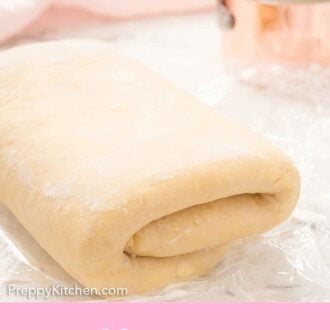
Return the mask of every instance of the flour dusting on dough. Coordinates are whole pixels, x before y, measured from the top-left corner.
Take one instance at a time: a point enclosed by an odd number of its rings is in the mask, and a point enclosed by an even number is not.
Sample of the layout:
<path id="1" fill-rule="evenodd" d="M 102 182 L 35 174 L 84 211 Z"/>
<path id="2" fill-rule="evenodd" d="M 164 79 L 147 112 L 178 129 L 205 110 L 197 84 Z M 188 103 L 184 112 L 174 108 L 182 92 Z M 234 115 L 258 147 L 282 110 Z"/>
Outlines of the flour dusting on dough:
<path id="1" fill-rule="evenodd" d="M 116 69 L 113 69 L 110 74 L 108 74 L 104 77 L 109 80 L 110 80 L 111 83 L 120 84 L 129 84 L 133 83 L 138 80 L 137 79 L 135 75 L 132 71 L 125 68 L 120 68 Z"/>
<path id="2" fill-rule="evenodd" d="M 43 193 L 45 197 L 54 199 L 57 198 L 65 198 L 70 196 L 70 189 L 71 191 L 70 185 L 66 184 L 58 184 L 52 185 L 46 184 L 43 190 Z"/>

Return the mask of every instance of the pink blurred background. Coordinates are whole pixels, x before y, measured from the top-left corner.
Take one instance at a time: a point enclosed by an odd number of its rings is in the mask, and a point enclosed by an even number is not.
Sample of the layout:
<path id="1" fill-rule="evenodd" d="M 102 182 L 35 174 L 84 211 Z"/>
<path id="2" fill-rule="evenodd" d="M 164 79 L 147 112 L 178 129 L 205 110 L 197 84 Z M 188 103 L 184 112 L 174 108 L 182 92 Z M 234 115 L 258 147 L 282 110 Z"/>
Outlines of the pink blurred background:
<path id="1" fill-rule="evenodd" d="M 171 14 L 209 10 L 215 7 L 217 0 L 114 0 L 95 0 L 91 1 L 85 0 L 6 0 L 0 2 L 0 43 L 14 37 L 18 37 L 25 34 L 42 32 L 70 27 L 108 20 L 128 19 L 134 17 L 141 17 L 164 14 Z"/>

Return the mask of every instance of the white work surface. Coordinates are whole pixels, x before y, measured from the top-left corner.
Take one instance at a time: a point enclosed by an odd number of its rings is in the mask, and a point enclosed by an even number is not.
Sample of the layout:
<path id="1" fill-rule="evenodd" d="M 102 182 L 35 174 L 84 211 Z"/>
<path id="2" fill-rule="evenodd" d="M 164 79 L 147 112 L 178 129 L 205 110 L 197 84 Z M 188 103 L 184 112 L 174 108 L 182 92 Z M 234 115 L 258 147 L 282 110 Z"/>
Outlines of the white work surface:
<path id="1" fill-rule="evenodd" d="M 275 65 L 247 68 L 236 74 L 227 72 L 221 63 L 221 33 L 217 25 L 217 18 L 215 13 L 189 16 L 130 21 L 54 33 L 43 34 L 40 39 L 71 37 L 89 37 L 105 39 L 125 53 L 143 62 L 177 85 L 187 90 L 226 115 L 239 121 L 244 125 L 268 138 L 289 154 L 300 170 L 302 181 L 302 192 L 298 206 L 293 215 L 285 224 L 262 237 L 253 238 L 234 244 L 224 260 L 211 274 L 192 282 L 173 285 L 160 292 L 144 297 L 134 297 L 129 300 L 138 301 L 311 301 L 330 301 L 330 74 L 316 65 L 303 69 L 290 69 Z M 10 283 L 27 287 L 47 287 L 55 283 L 68 284 L 71 280 L 7 211 L 0 209 L 0 300 L 25 300 L 6 296 L 6 287 Z M 77 300 L 88 299 L 82 297 L 52 297 L 51 300 Z"/>

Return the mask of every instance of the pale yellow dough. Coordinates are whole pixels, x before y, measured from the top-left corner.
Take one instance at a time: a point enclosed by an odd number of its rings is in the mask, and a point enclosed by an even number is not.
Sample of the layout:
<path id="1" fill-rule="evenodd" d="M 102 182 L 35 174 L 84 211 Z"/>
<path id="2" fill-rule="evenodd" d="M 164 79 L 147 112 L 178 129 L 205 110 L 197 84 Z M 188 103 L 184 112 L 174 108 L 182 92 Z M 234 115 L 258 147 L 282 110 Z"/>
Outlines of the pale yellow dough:
<path id="1" fill-rule="evenodd" d="M 127 287 L 129 295 L 158 289 L 172 282 L 186 280 L 206 273 L 221 260 L 228 244 L 234 239 L 265 232 L 288 217 L 295 205 L 299 191 L 299 177 L 296 169 L 282 153 L 261 137 L 222 117 L 219 113 L 178 89 L 137 63 L 118 54 L 104 42 L 89 40 L 67 40 L 21 46 L 0 54 L 0 199 L 51 256 L 78 281 L 88 287 Z"/>

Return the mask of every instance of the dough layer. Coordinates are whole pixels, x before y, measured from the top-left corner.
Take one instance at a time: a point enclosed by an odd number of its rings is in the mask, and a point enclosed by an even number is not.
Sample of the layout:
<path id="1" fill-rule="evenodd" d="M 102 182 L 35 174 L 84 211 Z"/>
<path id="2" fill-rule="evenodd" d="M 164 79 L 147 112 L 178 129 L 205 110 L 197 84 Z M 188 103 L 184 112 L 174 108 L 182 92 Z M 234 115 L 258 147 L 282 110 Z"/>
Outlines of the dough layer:
<path id="1" fill-rule="evenodd" d="M 170 283 L 190 279 L 204 274 L 219 263 L 228 245 L 232 240 L 265 232 L 287 218 L 296 204 L 299 192 L 299 176 L 291 161 L 276 148 L 261 137 L 224 118 L 218 113 L 137 63 L 120 55 L 104 42 L 78 39 L 42 43 L 22 46 L 3 52 L 0 56 L 0 199 L 52 257 L 79 282 L 88 287 L 127 287 L 129 295 L 161 288 Z"/>

